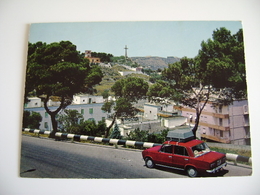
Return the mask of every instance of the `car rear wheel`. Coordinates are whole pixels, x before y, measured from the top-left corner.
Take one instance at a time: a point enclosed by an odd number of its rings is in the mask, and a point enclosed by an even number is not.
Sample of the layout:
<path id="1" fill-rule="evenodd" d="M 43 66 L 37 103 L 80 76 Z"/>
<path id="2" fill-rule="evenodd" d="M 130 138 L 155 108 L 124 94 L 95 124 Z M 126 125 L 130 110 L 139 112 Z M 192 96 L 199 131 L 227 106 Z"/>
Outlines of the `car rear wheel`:
<path id="1" fill-rule="evenodd" d="M 186 171 L 189 177 L 196 177 L 198 175 L 198 171 L 193 167 L 188 167 Z"/>
<path id="2" fill-rule="evenodd" d="M 146 159 L 145 157 L 145 165 L 149 168 L 154 168 L 155 166 L 155 165 L 152 159 L 147 157 Z"/>

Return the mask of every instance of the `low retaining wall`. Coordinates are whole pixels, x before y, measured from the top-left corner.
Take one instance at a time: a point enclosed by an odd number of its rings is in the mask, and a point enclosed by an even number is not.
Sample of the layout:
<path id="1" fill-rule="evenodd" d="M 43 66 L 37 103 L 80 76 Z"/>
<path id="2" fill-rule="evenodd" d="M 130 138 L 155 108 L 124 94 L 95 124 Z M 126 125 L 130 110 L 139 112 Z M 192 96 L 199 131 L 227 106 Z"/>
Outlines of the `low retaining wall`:
<path id="1" fill-rule="evenodd" d="M 68 139 L 66 138 L 72 139 L 76 141 L 84 140 L 86 141 L 88 140 L 97 142 L 101 142 L 118 145 L 137 146 L 141 147 L 150 148 L 155 146 L 162 145 L 160 144 L 147 142 L 143 142 L 128 140 L 123 140 L 106 138 L 98 137 L 83 135 L 70 134 L 58 132 L 54 135 L 57 137 L 63 138 L 64 139 Z M 24 131 L 32 133 L 44 134 L 48 135 L 52 132 L 49 131 L 33 129 L 23 128 L 23 132 Z"/>
<path id="2" fill-rule="evenodd" d="M 146 148 L 150 148 L 155 146 L 162 145 L 162 144 L 147 142 L 143 142 L 128 140 L 123 140 L 106 138 L 98 137 L 83 135 L 70 134 L 58 132 L 54 135 L 57 137 L 59 137 L 65 139 L 72 139 L 76 141 L 84 140 L 86 141 L 88 140 L 97 142 L 101 142 L 118 145 L 135 146 L 143 147 Z M 234 161 L 234 164 L 237 165 L 237 161 L 252 163 L 251 157 L 246 157 L 235 154 L 226 153 L 226 159 L 232 161 Z M 44 134 L 48 135 L 52 132 L 50 131 L 41 130 L 35 129 L 23 128 L 22 131 L 33 133 Z"/>

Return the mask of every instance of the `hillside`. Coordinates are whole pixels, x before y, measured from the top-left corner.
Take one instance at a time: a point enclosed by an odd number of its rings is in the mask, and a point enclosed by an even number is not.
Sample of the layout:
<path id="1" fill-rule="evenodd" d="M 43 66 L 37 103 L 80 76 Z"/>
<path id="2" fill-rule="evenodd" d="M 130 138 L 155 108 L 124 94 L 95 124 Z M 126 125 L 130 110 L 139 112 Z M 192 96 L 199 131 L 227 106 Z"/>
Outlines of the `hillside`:
<path id="1" fill-rule="evenodd" d="M 156 70 L 160 68 L 160 69 L 164 69 L 164 68 L 168 67 L 168 64 L 171 64 L 180 60 L 180 58 L 176 57 L 169 57 L 165 58 L 161 57 L 148 56 L 146 57 L 131 57 L 130 59 L 134 62 L 141 65 L 141 66 L 149 68 L 153 70 Z"/>
<path id="2" fill-rule="evenodd" d="M 147 82 L 149 82 L 149 76 L 141 74 L 132 74 L 124 76 L 124 77 L 120 75 L 118 71 L 130 71 L 123 66 L 118 64 L 119 65 L 115 65 L 111 67 L 113 68 L 101 67 L 102 72 L 104 76 L 100 84 L 95 86 L 96 92 L 95 96 L 96 95 L 102 95 L 103 92 L 108 90 L 110 95 L 114 95 L 113 94 L 110 90 L 116 81 L 125 77 L 138 77 L 143 79 Z"/>
<path id="3" fill-rule="evenodd" d="M 110 96 L 114 94 L 110 91 L 110 90 L 114 83 L 118 80 L 122 78 L 123 78 L 119 73 L 118 71 L 128 71 L 130 70 L 126 68 L 126 65 L 130 67 L 133 65 L 137 66 L 141 65 L 145 68 L 149 68 L 153 70 L 163 69 L 169 66 L 167 65 L 176 62 L 180 60 L 180 58 L 174 57 L 169 57 L 165 58 L 161 57 L 155 57 L 151 56 L 145 57 L 131 57 L 126 63 L 124 56 L 119 56 L 121 57 L 113 57 L 113 62 L 111 62 L 112 67 L 111 68 L 105 67 L 101 67 L 104 76 L 102 79 L 101 83 L 95 87 L 96 91 L 96 95 L 100 95 L 105 91 L 109 91 Z M 149 76 L 142 74 L 131 74 L 129 75 L 124 76 L 127 77 L 138 77 L 142 78 L 147 82 L 149 83 Z"/>

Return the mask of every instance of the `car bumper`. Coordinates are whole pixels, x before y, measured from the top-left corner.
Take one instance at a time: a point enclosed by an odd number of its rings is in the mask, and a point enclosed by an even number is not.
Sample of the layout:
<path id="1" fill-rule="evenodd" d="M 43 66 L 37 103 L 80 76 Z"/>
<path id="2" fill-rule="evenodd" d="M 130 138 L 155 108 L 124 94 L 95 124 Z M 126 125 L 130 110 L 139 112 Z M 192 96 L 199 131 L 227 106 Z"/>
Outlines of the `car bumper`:
<path id="1" fill-rule="evenodd" d="M 218 171 L 222 168 L 228 164 L 226 162 L 222 164 L 215 168 L 211 170 L 206 170 L 207 173 L 214 173 Z"/>

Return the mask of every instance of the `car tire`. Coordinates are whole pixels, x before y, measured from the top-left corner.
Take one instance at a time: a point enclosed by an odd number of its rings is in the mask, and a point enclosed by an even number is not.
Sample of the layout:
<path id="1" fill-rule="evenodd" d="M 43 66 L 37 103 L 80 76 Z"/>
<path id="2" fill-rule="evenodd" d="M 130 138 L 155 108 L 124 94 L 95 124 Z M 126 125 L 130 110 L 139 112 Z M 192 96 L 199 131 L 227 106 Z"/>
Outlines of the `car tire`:
<path id="1" fill-rule="evenodd" d="M 150 168 L 154 168 L 155 166 L 155 165 L 152 159 L 147 157 L 146 159 L 145 157 L 145 163 L 146 167 Z"/>
<path id="2" fill-rule="evenodd" d="M 186 170 L 187 173 L 189 177 L 196 177 L 198 175 L 198 171 L 193 167 L 188 167 Z"/>

